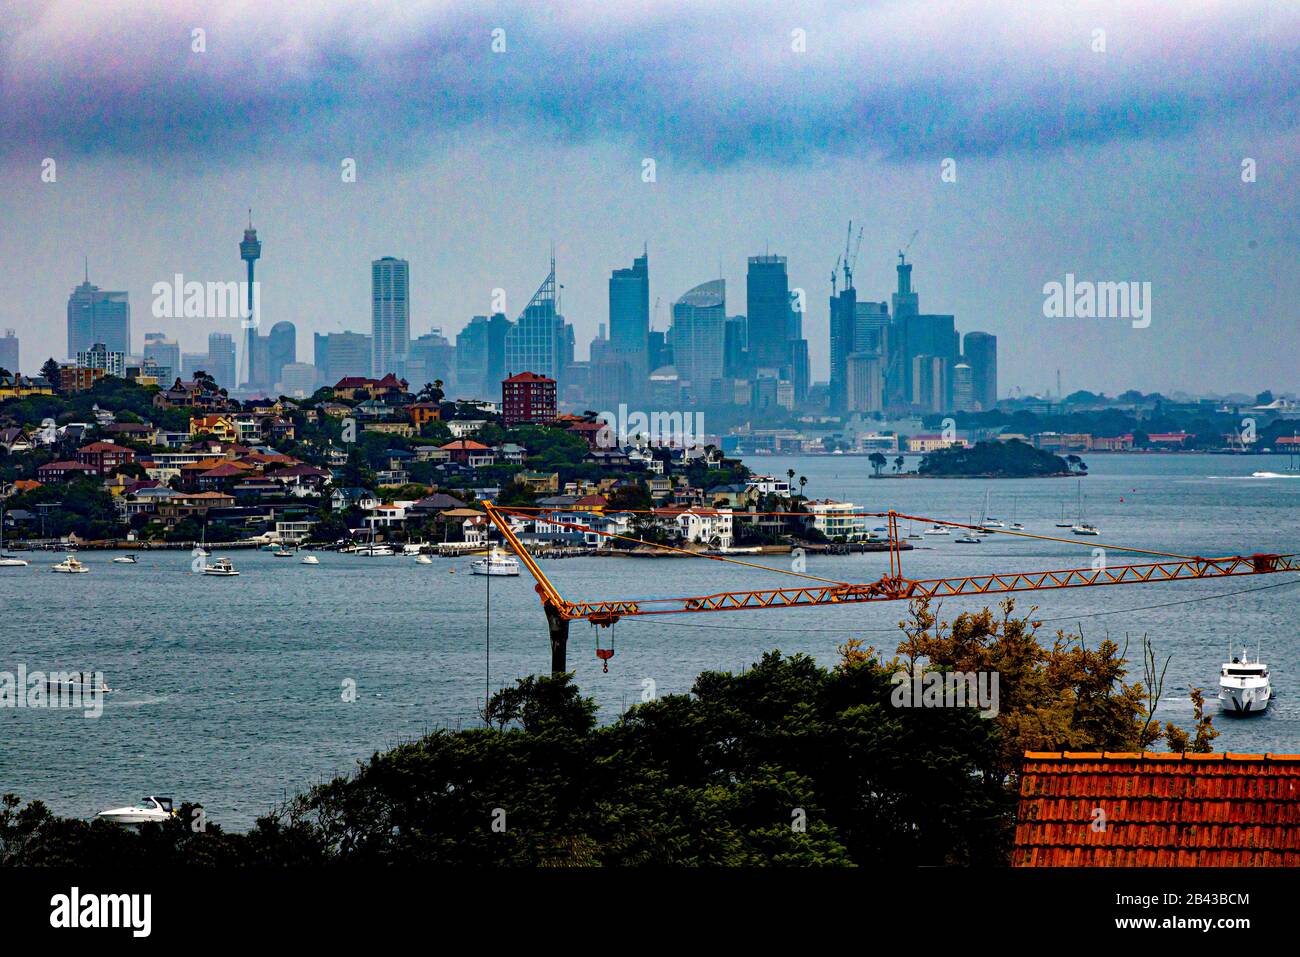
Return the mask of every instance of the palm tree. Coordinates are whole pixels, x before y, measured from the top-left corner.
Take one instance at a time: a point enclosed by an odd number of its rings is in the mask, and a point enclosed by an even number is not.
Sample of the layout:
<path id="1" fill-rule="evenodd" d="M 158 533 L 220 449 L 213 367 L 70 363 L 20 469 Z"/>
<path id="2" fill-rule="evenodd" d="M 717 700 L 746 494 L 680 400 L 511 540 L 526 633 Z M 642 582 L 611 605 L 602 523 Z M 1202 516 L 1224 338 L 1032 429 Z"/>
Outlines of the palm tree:
<path id="1" fill-rule="evenodd" d="M 807 477 L 801 475 L 799 478 L 800 493 L 800 497 L 803 498 L 804 496 L 804 488 L 808 481 Z"/>

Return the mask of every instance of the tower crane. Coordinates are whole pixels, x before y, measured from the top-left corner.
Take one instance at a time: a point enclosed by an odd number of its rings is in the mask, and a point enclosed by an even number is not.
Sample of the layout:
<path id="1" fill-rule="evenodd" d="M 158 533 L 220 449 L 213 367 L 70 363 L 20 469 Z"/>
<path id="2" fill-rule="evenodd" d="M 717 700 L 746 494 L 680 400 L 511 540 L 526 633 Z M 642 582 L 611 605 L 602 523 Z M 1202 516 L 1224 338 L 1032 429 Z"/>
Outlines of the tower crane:
<path id="1" fill-rule="evenodd" d="M 851 513 L 856 516 L 887 519 L 890 570 L 875 581 L 858 583 L 835 580 L 720 555 L 704 555 L 684 548 L 646 541 L 548 517 L 549 524 L 710 560 L 792 576 L 801 582 L 788 587 L 729 591 L 675 597 L 573 601 L 563 597 L 524 546 L 509 521 L 510 515 L 530 519 L 556 510 L 540 507 L 504 507 L 486 502 L 486 514 L 534 578 L 548 626 L 554 674 L 567 671 L 568 623 L 580 619 L 605 628 L 628 617 L 822 606 L 995 594 L 1054 589 L 1169 582 L 1246 575 L 1300 572 L 1300 554 L 1261 553 L 1208 558 L 1114 545 L 1105 548 L 1160 559 L 1144 563 L 1038 571 L 998 572 L 983 575 L 915 580 L 904 576 L 899 521 L 929 523 L 1031 539 L 1078 544 L 1072 540 L 1007 529 L 987 529 L 942 519 L 910 515 L 896 511 Z M 758 512 L 745 515 L 806 516 L 802 512 Z M 662 514 L 649 509 L 640 514 Z"/>

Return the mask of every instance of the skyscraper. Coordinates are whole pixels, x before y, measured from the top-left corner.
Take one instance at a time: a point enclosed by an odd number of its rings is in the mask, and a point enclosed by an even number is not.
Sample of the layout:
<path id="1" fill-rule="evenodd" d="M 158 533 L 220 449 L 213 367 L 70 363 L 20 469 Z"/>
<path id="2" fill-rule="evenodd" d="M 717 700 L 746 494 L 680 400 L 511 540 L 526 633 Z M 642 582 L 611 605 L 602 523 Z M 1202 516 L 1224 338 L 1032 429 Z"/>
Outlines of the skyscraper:
<path id="1" fill-rule="evenodd" d="M 182 374 L 180 346 L 178 342 L 168 339 L 163 332 L 145 333 L 143 358 L 146 362 L 152 361 L 157 368 L 157 374 L 169 384 L 175 378 Z"/>
<path id="2" fill-rule="evenodd" d="M 74 359 L 79 352 L 90 350 L 95 343 L 102 343 L 110 351 L 130 354 L 130 310 L 127 292 L 105 291 L 90 283 L 87 272 L 85 281 L 74 288 L 67 305 L 67 346 L 69 359 Z"/>
<path id="3" fill-rule="evenodd" d="M 571 330 L 566 331 L 564 319 L 557 313 L 555 296 L 556 290 L 555 263 L 552 257 L 550 272 L 505 337 L 505 371 L 508 376 L 527 371 L 558 380 L 563 389 L 562 375 Z"/>
<path id="4" fill-rule="evenodd" d="M 974 402 L 980 411 L 988 411 L 993 409 L 997 402 L 997 337 L 988 333 L 976 331 L 965 334 L 963 352 L 966 363 L 970 365 L 972 372 Z"/>
<path id="5" fill-rule="evenodd" d="M 748 257 L 747 289 L 748 344 L 750 363 L 753 368 L 780 369 L 789 366 L 791 352 L 787 344 L 792 322 L 790 293 L 788 282 L 786 256 L 762 255 Z"/>
<path id="6" fill-rule="evenodd" d="M 3 336 L 0 336 L 0 368 L 17 375 L 20 371 L 20 357 L 19 342 L 14 329 L 6 329 Z"/>
<path id="7" fill-rule="evenodd" d="M 974 395 L 972 367 L 965 363 L 960 362 L 953 366 L 952 379 L 952 396 L 951 411 L 974 411 L 976 407 L 976 401 Z"/>
<path id="8" fill-rule="evenodd" d="M 838 414 L 848 409 L 848 356 L 855 351 L 855 337 L 857 314 L 856 289 L 850 284 L 829 299 L 829 346 L 830 362 L 829 393 L 831 414 Z"/>
<path id="9" fill-rule="evenodd" d="M 951 403 L 951 369 L 959 358 L 959 342 L 954 316 L 943 314 L 923 314 L 919 312 L 919 297 L 911 288 L 911 267 L 899 253 L 898 288 L 892 297 L 893 318 L 888 328 L 888 362 L 886 376 L 887 405 L 894 407 L 918 406 L 933 411 L 947 410 Z M 918 357 L 926 357 L 923 370 L 915 361 Z"/>
<path id="10" fill-rule="evenodd" d="M 267 337 L 267 368 L 261 384 L 269 388 L 275 386 L 281 379 L 281 372 L 284 366 L 297 361 L 296 348 L 296 329 L 293 323 L 286 321 L 279 321 L 272 327 Z"/>
<path id="11" fill-rule="evenodd" d="M 213 377 L 219 387 L 230 390 L 236 380 L 237 368 L 237 354 L 234 339 L 229 333 L 214 333 L 208 336 L 208 352 L 206 372 Z"/>
<path id="12" fill-rule="evenodd" d="M 409 262 L 391 257 L 384 257 L 372 263 L 372 377 L 379 378 L 390 372 L 396 372 L 405 361 L 409 350 Z"/>
<path id="13" fill-rule="evenodd" d="M 721 383 L 725 376 L 726 311 L 724 279 L 717 279 L 699 285 L 688 291 L 673 305 L 671 334 L 675 366 L 681 382 L 687 383 L 695 405 L 713 404 L 720 400 Z"/>
<path id="14" fill-rule="evenodd" d="M 649 373 L 648 338 L 650 319 L 648 262 L 648 252 L 635 259 L 631 268 L 614 269 L 609 280 L 609 344 L 605 359 L 616 358 L 627 363 L 634 392 L 642 392 Z"/>
<path id="15" fill-rule="evenodd" d="M 258 382 L 258 376 L 262 371 L 256 367 L 258 349 L 257 340 L 260 317 L 255 314 L 254 308 L 256 301 L 254 294 L 255 270 L 255 263 L 260 257 L 262 245 L 252 224 L 250 209 L 249 214 L 249 225 L 240 244 L 240 256 L 247 266 L 247 298 L 246 308 L 247 316 L 242 320 L 246 330 L 245 345 L 246 383 L 251 386 Z M 228 380 L 217 379 L 224 388 L 233 389 L 236 385 L 233 374 Z M 209 374 L 216 375 L 212 370 L 206 370 Z M 209 351 L 211 355 L 211 338 Z"/>
<path id="16" fill-rule="evenodd" d="M 456 337 L 455 358 L 457 388 L 467 397 L 491 398 L 505 375 L 505 344 L 507 335 L 513 324 L 503 313 L 494 313 L 491 317 L 475 315 Z"/>
<path id="17" fill-rule="evenodd" d="M 372 368 L 371 348 L 371 337 L 360 333 L 345 332 L 314 335 L 314 363 L 319 372 L 323 385 L 332 387 L 341 379 L 347 377 L 365 377 Z"/>

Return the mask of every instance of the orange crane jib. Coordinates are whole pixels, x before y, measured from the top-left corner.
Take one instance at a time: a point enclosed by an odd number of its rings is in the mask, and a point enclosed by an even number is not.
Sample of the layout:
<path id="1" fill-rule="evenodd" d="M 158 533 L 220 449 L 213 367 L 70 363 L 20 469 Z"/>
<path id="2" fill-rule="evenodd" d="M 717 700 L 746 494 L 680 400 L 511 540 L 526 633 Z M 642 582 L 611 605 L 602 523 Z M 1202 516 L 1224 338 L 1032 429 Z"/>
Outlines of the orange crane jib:
<path id="1" fill-rule="evenodd" d="M 487 514 L 537 581 L 536 589 L 548 614 L 563 620 L 584 620 L 607 627 L 623 617 L 821 606 L 854 603 L 984 595 L 1052 589 L 1169 582 L 1245 575 L 1300 572 L 1300 554 L 1259 554 L 1209 558 L 1179 555 L 1123 546 L 1101 546 L 1110 550 L 1164 556 L 1170 560 L 1147 563 L 1040 571 L 1010 572 L 963 577 L 914 580 L 902 576 L 898 520 L 911 520 L 979 530 L 987 534 L 995 530 L 943 520 L 892 512 L 859 514 L 889 519 L 890 573 L 869 583 L 837 582 L 790 570 L 655 543 L 547 518 L 548 523 L 723 562 L 785 574 L 809 581 L 792 587 L 728 591 L 705 595 L 629 600 L 571 601 L 562 597 L 523 545 L 506 517 L 512 514 L 529 518 L 553 510 L 544 508 L 500 507 L 487 502 Z M 1075 544 L 1069 540 L 999 529 L 998 534 Z M 745 517 L 761 514 L 795 514 L 740 512 Z"/>

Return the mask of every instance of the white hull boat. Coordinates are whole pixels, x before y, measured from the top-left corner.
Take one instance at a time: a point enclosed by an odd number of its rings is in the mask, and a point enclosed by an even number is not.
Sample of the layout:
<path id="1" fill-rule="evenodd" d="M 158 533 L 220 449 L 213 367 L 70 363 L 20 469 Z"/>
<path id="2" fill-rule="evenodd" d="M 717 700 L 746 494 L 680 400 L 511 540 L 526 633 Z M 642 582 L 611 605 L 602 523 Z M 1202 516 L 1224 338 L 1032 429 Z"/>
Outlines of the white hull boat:
<path id="1" fill-rule="evenodd" d="M 473 574 L 479 575 L 502 576 L 517 576 L 521 573 L 519 563 L 516 558 L 497 549 L 493 548 L 488 557 L 471 562 L 471 570 Z"/>
<path id="2" fill-rule="evenodd" d="M 1244 651 L 1239 659 L 1235 657 L 1221 667 L 1219 699 L 1221 709 L 1224 713 L 1243 715 L 1262 713 L 1267 709 L 1271 699 L 1271 682 L 1268 666 L 1258 661 L 1250 662 Z"/>
<path id="3" fill-rule="evenodd" d="M 234 567 L 232 562 L 227 558 L 217 558 L 203 567 L 202 573 L 207 576 L 218 577 L 234 577 L 240 574 Z"/>
<path id="4" fill-rule="evenodd" d="M 105 810 L 96 815 L 96 819 L 124 825 L 139 825 L 151 822 L 162 823 L 175 816 L 171 799 L 149 796 L 136 805 Z"/>
<path id="5" fill-rule="evenodd" d="M 73 556 L 69 555 L 65 560 L 51 567 L 52 571 L 58 573 L 79 574 L 88 573 L 90 569 Z"/>
<path id="6" fill-rule="evenodd" d="M 301 560 L 301 564 L 308 565 L 319 565 L 320 563 L 316 556 L 308 555 Z"/>

